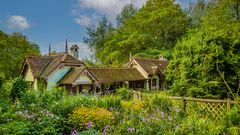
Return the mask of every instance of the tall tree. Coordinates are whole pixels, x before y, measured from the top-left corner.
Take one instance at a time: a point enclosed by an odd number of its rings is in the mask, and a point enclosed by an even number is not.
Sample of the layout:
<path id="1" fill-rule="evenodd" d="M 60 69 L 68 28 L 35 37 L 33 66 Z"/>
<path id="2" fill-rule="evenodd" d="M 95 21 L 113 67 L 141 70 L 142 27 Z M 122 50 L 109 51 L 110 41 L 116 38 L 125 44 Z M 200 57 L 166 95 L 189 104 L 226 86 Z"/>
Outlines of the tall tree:
<path id="1" fill-rule="evenodd" d="M 210 2 L 203 0 L 197 0 L 197 2 L 190 2 L 188 6 L 187 11 L 189 15 L 191 22 L 192 27 L 200 27 L 203 18 L 202 17 L 207 14 L 208 10 L 209 7 L 212 2 Z"/>
<path id="2" fill-rule="evenodd" d="M 179 41 L 175 48 L 173 56 L 173 60 L 171 61 L 167 71 L 167 77 L 171 84 L 171 88 L 173 92 L 179 95 L 184 95 L 196 97 L 209 98 L 228 98 L 226 97 L 235 98 L 239 94 L 240 90 L 240 63 L 239 65 L 240 57 L 240 22 L 237 11 L 240 7 L 238 2 L 234 0 L 231 1 L 227 0 L 218 0 L 213 2 L 208 13 L 203 17 L 203 21 L 200 28 L 189 31 L 187 35 Z"/>
<path id="3" fill-rule="evenodd" d="M 105 17 L 104 17 L 100 19 L 99 18 L 97 26 L 93 25 L 88 26 L 86 30 L 86 32 L 87 36 L 83 37 L 84 43 L 86 43 L 90 49 L 94 52 L 96 60 L 98 57 L 98 53 L 102 51 L 104 43 L 105 43 L 106 39 L 110 33 L 112 30 L 113 32 L 113 27 L 110 21 Z"/>
<path id="4" fill-rule="evenodd" d="M 25 56 L 30 55 L 39 55 L 40 53 L 38 45 L 34 44 L 29 41 L 28 41 L 27 37 L 24 36 L 20 33 L 7 34 L 1 31 L 0 32 L 0 72 L 4 73 L 7 79 L 12 78 L 13 78 L 19 75 L 19 72 L 23 62 Z"/>
<path id="5" fill-rule="evenodd" d="M 138 11 L 139 10 L 135 7 L 134 6 L 131 2 L 130 4 L 125 5 L 122 9 L 121 13 L 118 15 L 117 14 L 116 20 L 117 26 L 123 26 L 121 25 L 125 24 L 126 21 L 134 16 L 135 16 Z"/>

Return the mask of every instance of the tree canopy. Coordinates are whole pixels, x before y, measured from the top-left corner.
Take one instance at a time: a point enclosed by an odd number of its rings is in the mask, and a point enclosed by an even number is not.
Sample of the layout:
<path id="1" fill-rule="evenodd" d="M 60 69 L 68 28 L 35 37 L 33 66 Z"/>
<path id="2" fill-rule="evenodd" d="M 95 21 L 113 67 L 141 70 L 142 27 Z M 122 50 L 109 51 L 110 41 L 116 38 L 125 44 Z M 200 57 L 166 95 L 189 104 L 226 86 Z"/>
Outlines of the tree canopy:
<path id="1" fill-rule="evenodd" d="M 173 58 L 171 61 L 167 71 L 167 77 L 170 82 L 172 91 L 179 95 L 184 95 L 196 97 L 207 98 L 228 98 L 226 97 L 234 98 L 239 91 L 240 87 L 240 50 L 240 22 L 239 17 L 240 1 L 217 0 L 219 1 L 212 1 L 211 6 L 208 13 L 202 17 L 202 22 L 200 27 L 189 31 L 183 38 L 179 41 L 174 49 Z"/>
<path id="2" fill-rule="evenodd" d="M 17 77 L 19 74 L 20 69 L 24 60 L 25 56 L 30 55 L 39 55 L 40 53 L 38 45 L 35 44 L 28 41 L 27 37 L 19 33 L 8 34 L 3 32 L 4 31 L 0 31 L 0 72 L 5 74 L 5 75 L 7 79 Z"/>
<path id="3" fill-rule="evenodd" d="M 166 58 L 171 58 L 171 51 L 177 41 L 181 36 L 185 34 L 189 25 L 189 20 L 186 13 L 182 10 L 179 4 L 172 0 L 149 0 L 143 7 L 136 12 L 135 8 L 130 5 L 123 8 L 122 13 L 119 15 L 124 19 L 124 23 L 111 32 L 107 37 L 99 53 L 94 54 L 102 63 L 106 65 L 117 66 L 121 65 L 129 60 L 129 56 L 130 52 L 134 55 L 140 56 L 157 57 L 162 53 Z M 99 50 L 99 47 L 95 48 Z"/>

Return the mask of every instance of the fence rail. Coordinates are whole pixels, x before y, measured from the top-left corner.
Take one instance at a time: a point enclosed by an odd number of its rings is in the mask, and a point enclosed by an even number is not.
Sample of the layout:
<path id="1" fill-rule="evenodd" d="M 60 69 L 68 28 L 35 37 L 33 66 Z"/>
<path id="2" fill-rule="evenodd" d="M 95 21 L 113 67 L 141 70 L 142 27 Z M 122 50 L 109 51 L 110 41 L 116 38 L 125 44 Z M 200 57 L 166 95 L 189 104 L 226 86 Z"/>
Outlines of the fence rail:
<path id="1" fill-rule="evenodd" d="M 198 115 L 202 117 L 207 117 L 212 118 L 215 120 L 219 120 L 223 119 L 226 113 L 230 111 L 233 106 L 237 106 L 240 110 L 240 102 L 238 101 L 228 100 L 202 99 L 193 98 L 179 97 L 169 97 L 169 102 L 171 102 L 173 107 L 182 109 L 186 114 L 191 115 L 193 114 Z M 133 94 L 134 98 L 140 99 L 145 98 L 150 94 L 144 94 L 140 92 L 134 91 Z M 150 95 L 153 96 L 153 95 L 154 94 Z"/>

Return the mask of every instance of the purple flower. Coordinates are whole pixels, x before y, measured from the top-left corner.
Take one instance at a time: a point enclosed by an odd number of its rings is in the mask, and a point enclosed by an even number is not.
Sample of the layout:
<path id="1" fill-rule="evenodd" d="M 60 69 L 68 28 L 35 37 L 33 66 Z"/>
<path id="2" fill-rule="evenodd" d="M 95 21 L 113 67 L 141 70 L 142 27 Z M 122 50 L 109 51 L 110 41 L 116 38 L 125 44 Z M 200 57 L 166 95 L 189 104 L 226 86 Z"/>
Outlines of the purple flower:
<path id="1" fill-rule="evenodd" d="M 77 131 L 75 130 L 73 130 L 71 135 L 78 135 Z"/>
<path id="2" fill-rule="evenodd" d="M 112 127 L 110 125 L 105 125 L 107 126 L 104 128 L 108 129 Z"/>
<path id="3" fill-rule="evenodd" d="M 165 114 L 164 112 L 161 112 L 161 117 L 164 118 Z"/>
<path id="4" fill-rule="evenodd" d="M 110 106 L 109 110 L 112 111 L 115 109 L 111 107 Z"/>
<path id="5" fill-rule="evenodd" d="M 128 131 L 133 132 L 135 129 L 136 128 L 128 128 Z"/>
<path id="6" fill-rule="evenodd" d="M 94 123 L 91 122 L 87 123 L 87 128 L 92 128 L 93 124 Z"/>
<path id="7" fill-rule="evenodd" d="M 102 135 L 106 135 L 106 129 L 104 127 L 102 130 Z"/>

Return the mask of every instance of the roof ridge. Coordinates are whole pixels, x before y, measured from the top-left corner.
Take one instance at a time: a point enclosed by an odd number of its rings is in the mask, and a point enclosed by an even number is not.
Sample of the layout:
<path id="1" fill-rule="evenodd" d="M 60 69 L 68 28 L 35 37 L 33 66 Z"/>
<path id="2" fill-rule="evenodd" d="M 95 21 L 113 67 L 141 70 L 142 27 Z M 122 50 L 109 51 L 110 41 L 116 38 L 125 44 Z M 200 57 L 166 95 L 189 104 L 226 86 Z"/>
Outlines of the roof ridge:
<path id="1" fill-rule="evenodd" d="M 160 59 L 148 58 L 142 58 L 136 57 L 138 58 L 134 57 L 133 59 L 148 60 L 159 61 L 167 61 L 169 60 Z"/>
<path id="2" fill-rule="evenodd" d="M 51 57 L 47 56 L 42 56 L 32 55 L 28 55 L 30 56 L 26 56 L 26 58 L 44 58 L 53 59 Z"/>
<path id="3" fill-rule="evenodd" d="M 133 69 L 135 68 L 123 67 L 85 67 L 88 69 Z"/>
<path id="4" fill-rule="evenodd" d="M 64 53 L 64 55 L 61 60 L 61 62 L 64 62 L 67 58 L 69 55 L 70 54 Z"/>
<path id="5" fill-rule="evenodd" d="M 50 54 L 50 56 L 56 56 L 65 54 L 65 52 L 60 52 L 58 53 Z"/>

